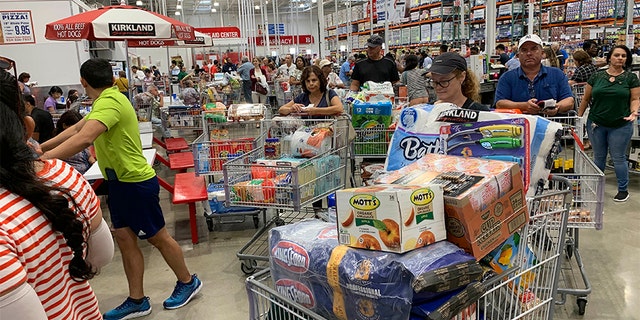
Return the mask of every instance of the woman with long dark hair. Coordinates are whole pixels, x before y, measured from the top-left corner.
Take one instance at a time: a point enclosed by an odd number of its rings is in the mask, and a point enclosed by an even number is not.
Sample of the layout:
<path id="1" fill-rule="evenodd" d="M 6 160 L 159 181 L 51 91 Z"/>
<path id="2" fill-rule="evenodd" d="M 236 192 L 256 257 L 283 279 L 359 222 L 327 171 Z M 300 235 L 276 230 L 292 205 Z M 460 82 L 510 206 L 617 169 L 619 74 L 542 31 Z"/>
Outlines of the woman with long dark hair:
<path id="1" fill-rule="evenodd" d="M 633 58 L 630 51 L 625 45 L 617 45 L 607 54 L 608 69 L 597 72 L 588 79 L 583 98 L 579 107 L 578 116 L 582 117 L 586 110 L 590 106 L 587 122 L 587 131 L 593 150 L 594 162 L 598 168 L 604 172 L 608 152 L 611 156 L 618 184 L 618 191 L 613 200 L 619 202 L 625 201 L 629 198 L 628 188 L 629 178 L 628 163 L 626 153 L 633 131 L 633 125 L 637 119 L 640 105 L 640 79 L 630 70 Z"/>
<path id="2" fill-rule="evenodd" d="M 314 65 L 303 68 L 301 76 L 301 84 L 303 93 L 300 94 L 291 101 L 279 108 L 280 115 L 287 115 L 293 113 L 303 113 L 312 117 L 319 117 L 339 115 L 344 112 L 344 109 L 341 100 L 335 91 L 331 89 L 327 89 L 327 80 L 324 76 L 322 70 L 318 67 Z"/>
<path id="3" fill-rule="evenodd" d="M 0 209 L 0 266 L 0 314 L 16 314 L 21 319 L 102 319 L 98 307 L 98 302 L 88 282 L 113 256 L 113 241 L 108 227 L 102 218 L 99 200 L 86 180 L 74 168 L 59 160 L 34 160 L 32 151 L 25 142 L 25 129 L 22 116 L 24 107 L 21 101 L 11 98 L 20 96 L 17 80 L 4 70 L 0 70 Z"/>

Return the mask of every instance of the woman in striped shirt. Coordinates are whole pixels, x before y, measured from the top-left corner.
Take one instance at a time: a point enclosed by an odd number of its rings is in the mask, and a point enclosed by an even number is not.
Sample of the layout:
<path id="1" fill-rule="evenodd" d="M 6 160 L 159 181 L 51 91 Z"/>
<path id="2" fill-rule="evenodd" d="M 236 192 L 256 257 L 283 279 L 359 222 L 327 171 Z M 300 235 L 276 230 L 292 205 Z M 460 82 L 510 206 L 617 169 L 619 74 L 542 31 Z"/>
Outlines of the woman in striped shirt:
<path id="1" fill-rule="evenodd" d="M 33 156 L 24 139 L 23 107 L 20 101 L 14 102 L 12 97 L 18 96 L 18 86 L 15 78 L 4 70 L 0 70 L 0 142 L 0 314 L 14 315 L 22 319 L 102 319 L 96 297 L 88 282 L 113 256 L 113 242 L 109 229 L 103 219 L 98 198 L 82 175 L 61 160 L 33 160 Z"/>

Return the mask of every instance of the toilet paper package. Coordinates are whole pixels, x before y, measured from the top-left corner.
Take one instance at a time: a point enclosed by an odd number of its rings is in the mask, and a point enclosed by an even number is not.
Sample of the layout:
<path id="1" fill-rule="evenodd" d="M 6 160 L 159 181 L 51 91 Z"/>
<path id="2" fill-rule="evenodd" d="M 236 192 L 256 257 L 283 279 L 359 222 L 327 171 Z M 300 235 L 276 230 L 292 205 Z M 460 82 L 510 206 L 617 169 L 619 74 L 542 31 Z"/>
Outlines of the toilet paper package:
<path id="1" fill-rule="evenodd" d="M 397 170 L 420 159 L 426 154 L 446 154 L 448 146 L 447 140 L 451 131 L 451 127 L 459 123 L 484 123 L 488 125 L 516 125 L 523 128 L 522 132 L 527 132 L 529 136 L 519 135 L 515 137 L 509 137 L 513 140 L 518 139 L 523 148 L 522 153 L 516 154 L 514 158 L 523 158 L 521 162 L 529 164 L 527 181 L 525 188 L 528 196 L 534 196 L 539 180 L 546 181 L 551 167 L 551 160 L 555 155 L 553 151 L 558 139 L 558 133 L 562 132 L 562 125 L 537 116 L 478 111 L 459 108 L 453 104 L 443 103 L 434 105 L 424 104 L 404 109 L 400 115 L 398 125 L 392 137 L 389 145 L 385 167 L 387 171 Z M 497 159 L 504 154 L 504 150 L 493 148 L 476 155 Z M 479 145 L 483 143 L 482 139 L 495 143 L 495 137 L 480 138 L 480 126 L 469 128 L 478 130 L 471 139 Z M 469 157 L 476 156 L 472 153 L 456 149 L 458 155 Z"/>
<path id="2" fill-rule="evenodd" d="M 451 243 L 444 241 L 402 255 L 398 254 L 356 249 L 345 246 L 338 245 L 336 225 L 316 220 L 305 220 L 298 223 L 277 227 L 270 231 L 270 262 L 273 280 L 277 291 L 294 301 L 299 302 L 318 314 L 331 319 L 372 319 L 375 315 L 380 319 L 408 319 L 414 299 L 421 301 L 439 296 L 445 293 L 432 288 L 447 288 L 447 292 L 466 285 L 472 281 L 478 280 L 469 276 L 466 282 L 427 285 L 415 281 L 418 276 L 471 262 L 475 263 L 475 259 Z M 431 291 L 416 293 L 414 289 L 419 286 L 422 288 L 429 287 Z M 431 279 L 447 281 L 442 277 L 426 277 Z"/>

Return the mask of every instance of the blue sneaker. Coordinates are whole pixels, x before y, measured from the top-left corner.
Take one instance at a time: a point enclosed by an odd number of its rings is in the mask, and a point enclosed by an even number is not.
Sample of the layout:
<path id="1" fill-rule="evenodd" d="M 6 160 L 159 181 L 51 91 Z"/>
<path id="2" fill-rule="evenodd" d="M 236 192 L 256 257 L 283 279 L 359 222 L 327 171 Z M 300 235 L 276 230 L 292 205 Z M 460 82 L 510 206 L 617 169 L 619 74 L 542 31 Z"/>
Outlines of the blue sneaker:
<path id="1" fill-rule="evenodd" d="M 185 305 L 202 289 L 203 283 L 199 279 L 196 274 L 193 274 L 191 278 L 191 284 L 186 284 L 178 281 L 171 296 L 163 302 L 164 309 L 176 309 L 181 307 Z"/>
<path id="2" fill-rule="evenodd" d="M 105 320 L 116 320 L 131 319 L 140 317 L 145 316 L 151 313 L 152 309 L 149 301 L 149 297 L 144 297 L 142 303 L 138 304 L 133 301 L 128 297 L 122 304 L 115 308 L 107 312 L 103 316 Z"/>

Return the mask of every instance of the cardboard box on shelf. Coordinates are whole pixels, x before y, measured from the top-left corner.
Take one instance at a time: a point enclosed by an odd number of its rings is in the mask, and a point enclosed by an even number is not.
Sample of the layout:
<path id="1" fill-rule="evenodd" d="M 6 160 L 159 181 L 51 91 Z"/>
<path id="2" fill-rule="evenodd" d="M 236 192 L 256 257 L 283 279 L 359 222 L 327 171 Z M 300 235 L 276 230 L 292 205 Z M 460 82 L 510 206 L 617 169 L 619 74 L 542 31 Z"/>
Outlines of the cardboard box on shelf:
<path id="1" fill-rule="evenodd" d="M 388 252 L 403 253 L 446 239 L 442 190 L 441 186 L 418 186 L 378 185 L 374 186 L 341 190 L 337 192 L 337 214 L 339 237 L 340 243 L 353 247 Z"/>
<path id="2" fill-rule="evenodd" d="M 529 219 L 521 174 L 517 164 L 509 162 L 450 156 L 435 154 L 428 154 L 417 162 L 391 173 L 379 177 L 375 182 L 384 184 L 388 183 L 418 185 L 429 183 L 433 184 L 434 180 L 440 172 L 451 172 L 462 173 L 480 178 L 476 183 L 457 195 L 451 196 L 444 192 L 444 199 L 447 233 L 447 240 L 459 246 L 478 259 L 480 259 L 497 247 L 511 235 L 527 223 Z"/>

